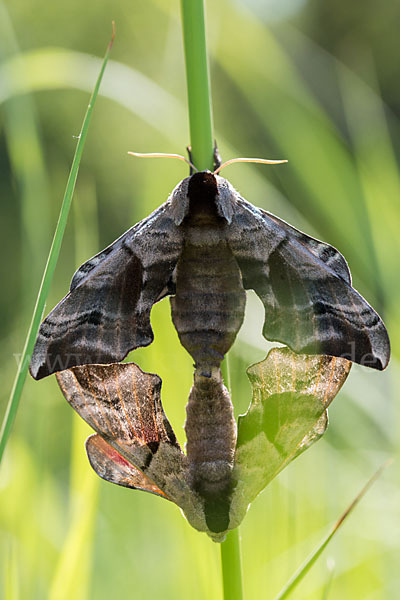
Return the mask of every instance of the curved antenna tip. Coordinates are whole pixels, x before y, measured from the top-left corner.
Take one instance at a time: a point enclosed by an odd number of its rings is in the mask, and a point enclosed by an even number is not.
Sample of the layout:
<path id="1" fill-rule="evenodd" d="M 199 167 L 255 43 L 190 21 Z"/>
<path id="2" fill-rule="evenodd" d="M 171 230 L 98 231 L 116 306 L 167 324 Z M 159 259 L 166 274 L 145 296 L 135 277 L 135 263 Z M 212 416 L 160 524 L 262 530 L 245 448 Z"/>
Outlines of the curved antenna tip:
<path id="1" fill-rule="evenodd" d="M 128 155 L 136 157 L 145 158 L 174 158 L 182 160 L 188 164 L 192 168 L 198 173 L 198 169 L 194 166 L 192 162 L 185 157 L 181 155 L 170 153 L 172 154 L 166 153 L 140 153 L 136 152 L 128 151 Z"/>
<path id="2" fill-rule="evenodd" d="M 241 157 L 237 158 L 231 159 L 225 162 L 217 168 L 214 172 L 214 174 L 218 174 L 222 169 L 231 164 L 236 163 L 256 163 L 273 165 L 286 163 L 289 161 L 286 159 L 279 160 L 275 160 L 256 158 L 247 158 Z"/>

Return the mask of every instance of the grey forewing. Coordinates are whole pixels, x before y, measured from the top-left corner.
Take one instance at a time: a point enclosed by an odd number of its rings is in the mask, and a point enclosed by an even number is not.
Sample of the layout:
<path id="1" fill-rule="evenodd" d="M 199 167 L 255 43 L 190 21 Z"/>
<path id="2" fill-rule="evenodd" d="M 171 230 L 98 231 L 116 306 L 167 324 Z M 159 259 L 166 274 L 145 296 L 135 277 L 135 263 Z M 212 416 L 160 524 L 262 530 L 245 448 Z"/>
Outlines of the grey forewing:
<path id="1" fill-rule="evenodd" d="M 265 306 L 265 321 L 263 333 L 267 339 L 284 343 L 296 352 L 340 356 L 367 366 L 379 369 L 384 369 L 389 360 L 390 348 L 386 328 L 378 315 L 359 293 L 351 287 L 347 263 L 340 253 L 331 246 L 309 237 L 276 218 L 256 208 L 237 195 L 236 209 L 228 233 L 229 244 L 241 270 L 245 289 L 254 289 Z"/>
<path id="2" fill-rule="evenodd" d="M 132 227 L 106 248 L 81 265 L 74 274 L 70 286 L 70 291 L 72 291 L 98 266 L 107 259 L 108 256 L 125 247 L 129 246 L 129 242 L 134 239 L 153 226 L 154 223 L 157 228 L 157 222 L 160 216 L 165 215 L 166 211 L 170 213 L 170 206 L 168 202 L 167 203 L 159 207 L 147 217 Z"/>
<path id="3" fill-rule="evenodd" d="M 180 228 L 176 226 L 170 202 L 166 202 L 146 219 L 129 230 L 110 246 L 80 267 L 73 277 L 70 293 L 55 307 L 41 325 L 30 365 L 31 375 L 38 379 L 60 370 L 83 364 L 98 363 L 108 363 L 122 360 L 131 349 L 151 344 L 153 337 L 150 321 L 150 312 L 153 305 L 171 286 L 171 280 L 182 246 L 182 234 Z"/>

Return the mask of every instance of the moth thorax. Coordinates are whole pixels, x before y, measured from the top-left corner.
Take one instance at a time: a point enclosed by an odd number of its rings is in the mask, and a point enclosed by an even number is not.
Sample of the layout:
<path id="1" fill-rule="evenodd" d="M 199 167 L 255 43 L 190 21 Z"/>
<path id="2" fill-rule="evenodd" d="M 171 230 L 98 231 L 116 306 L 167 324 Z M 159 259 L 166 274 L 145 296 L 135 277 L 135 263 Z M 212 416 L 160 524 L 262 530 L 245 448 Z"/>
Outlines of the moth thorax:
<path id="1" fill-rule="evenodd" d="M 231 475 L 233 464 L 237 433 L 230 396 L 222 381 L 220 370 L 214 367 L 210 377 L 205 377 L 196 370 L 187 408 L 187 417 L 185 427 L 187 442 L 186 446 L 189 471 L 189 482 L 192 488 L 204 498 L 209 500 L 229 497 L 232 487 Z"/>

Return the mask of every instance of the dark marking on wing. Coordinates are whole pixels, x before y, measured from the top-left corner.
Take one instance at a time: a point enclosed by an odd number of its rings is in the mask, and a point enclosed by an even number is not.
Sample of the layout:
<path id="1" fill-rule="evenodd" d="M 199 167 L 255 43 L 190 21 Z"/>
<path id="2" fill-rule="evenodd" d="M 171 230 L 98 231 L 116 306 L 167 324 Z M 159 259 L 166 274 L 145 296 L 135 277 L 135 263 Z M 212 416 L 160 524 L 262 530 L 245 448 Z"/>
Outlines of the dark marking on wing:
<path id="1" fill-rule="evenodd" d="M 283 220 L 268 212 L 261 209 L 258 209 L 267 221 L 272 220 L 283 229 L 286 230 L 289 236 L 294 238 L 343 279 L 351 286 L 351 274 L 347 262 L 341 253 L 334 247 L 321 241 L 309 236 L 292 226 Z"/>

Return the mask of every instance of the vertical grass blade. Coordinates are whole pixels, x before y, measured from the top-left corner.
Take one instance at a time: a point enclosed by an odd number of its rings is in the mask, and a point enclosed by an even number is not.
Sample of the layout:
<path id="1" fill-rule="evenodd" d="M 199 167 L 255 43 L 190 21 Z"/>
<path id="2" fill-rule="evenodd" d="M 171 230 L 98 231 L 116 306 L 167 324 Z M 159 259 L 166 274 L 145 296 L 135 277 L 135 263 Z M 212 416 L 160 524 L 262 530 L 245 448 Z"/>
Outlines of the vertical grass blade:
<path id="1" fill-rule="evenodd" d="M 206 45 L 204 13 L 204 0 L 181 0 L 181 7 L 185 58 L 187 82 L 192 161 L 199 170 L 213 169 L 213 138 L 211 101 L 208 64 Z"/>
<path id="2" fill-rule="evenodd" d="M 204 9 L 204 0 L 181 0 L 181 6 L 187 83 L 192 161 L 199 170 L 213 170 L 214 156 L 213 158 L 214 149 L 212 123 L 212 112 L 205 30 Z M 229 533 L 226 539 L 221 545 L 221 561 L 224 592 L 224 598 L 231 600 L 242 600 L 242 575 L 239 531 L 235 530 Z M 228 358 L 226 357 L 223 367 L 223 374 L 225 381 L 228 381 Z"/>
<path id="3" fill-rule="evenodd" d="M 52 243 L 39 290 L 30 326 L 27 335 L 21 358 L 8 403 L 0 434 L 0 463 L 16 416 L 31 356 L 44 310 L 46 301 L 58 258 L 70 208 L 84 146 L 95 102 L 107 63 L 114 38 L 115 32 L 113 24 L 113 32 L 111 40 L 107 48 L 101 68 L 92 94 L 87 109 L 79 136 L 58 220 Z"/>
<path id="4" fill-rule="evenodd" d="M 288 598 L 290 595 L 314 564 L 322 553 L 345 520 L 364 496 L 383 471 L 393 460 L 389 460 L 382 465 L 370 479 L 336 522 L 327 535 L 314 550 L 281 591 L 275 599 L 276 600 L 282 600 Z"/>
<path id="5" fill-rule="evenodd" d="M 241 554 L 239 529 L 238 528 L 229 532 L 225 540 L 221 545 L 221 560 L 223 584 L 224 596 L 224 600 L 242 600 L 243 596 L 242 581 L 242 577 Z"/>

